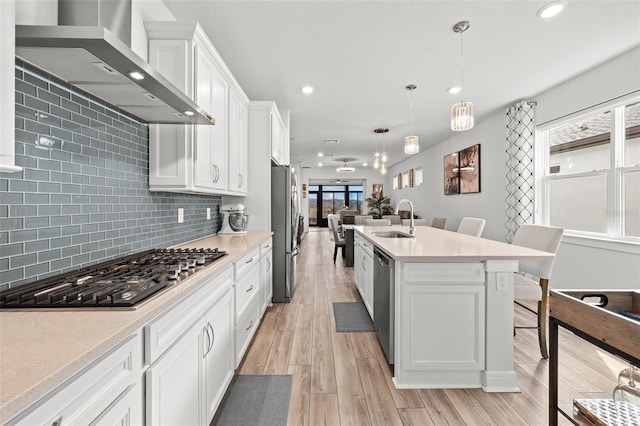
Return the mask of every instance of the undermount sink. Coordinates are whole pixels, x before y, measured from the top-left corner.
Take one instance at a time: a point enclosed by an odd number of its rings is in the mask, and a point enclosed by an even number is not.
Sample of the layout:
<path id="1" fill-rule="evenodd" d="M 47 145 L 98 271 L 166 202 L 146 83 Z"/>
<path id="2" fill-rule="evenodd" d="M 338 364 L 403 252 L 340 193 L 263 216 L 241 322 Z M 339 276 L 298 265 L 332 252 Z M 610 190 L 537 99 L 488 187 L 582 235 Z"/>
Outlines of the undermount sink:
<path id="1" fill-rule="evenodd" d="M 414 238 L 414 236 L 412 235 L 407 234 L 395 231 L 382 231 L 378 232 L 372 232 L 373 235 L 377 237 L 384 238 Z"/>

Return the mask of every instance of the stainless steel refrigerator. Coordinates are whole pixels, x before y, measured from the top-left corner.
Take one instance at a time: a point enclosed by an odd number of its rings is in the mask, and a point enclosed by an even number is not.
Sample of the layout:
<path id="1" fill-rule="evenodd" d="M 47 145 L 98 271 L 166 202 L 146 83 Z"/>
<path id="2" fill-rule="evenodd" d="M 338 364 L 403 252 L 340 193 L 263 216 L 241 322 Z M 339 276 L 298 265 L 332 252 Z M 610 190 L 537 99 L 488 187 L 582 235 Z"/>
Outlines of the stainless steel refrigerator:
<path id="1" fill-rule="evenodd" d="M 296 257 L 298 253 L 297 242 L 298 219 L 300 211 L 296 176 L 290 166 L 271 165 L 271 228 L 273 232 L 273 303 L 288 303 L 293 295 L 296 285 Z"/>

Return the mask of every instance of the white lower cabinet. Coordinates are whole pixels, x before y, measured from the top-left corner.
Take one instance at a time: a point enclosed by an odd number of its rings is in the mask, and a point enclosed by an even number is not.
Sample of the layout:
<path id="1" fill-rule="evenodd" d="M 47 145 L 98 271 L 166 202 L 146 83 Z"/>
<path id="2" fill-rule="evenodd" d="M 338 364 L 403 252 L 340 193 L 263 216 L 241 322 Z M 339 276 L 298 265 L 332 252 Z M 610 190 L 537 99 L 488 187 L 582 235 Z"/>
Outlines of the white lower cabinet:
<path id="1" fill-rule="evenodd" d="M 235 305 L 235 366 L 238 367 L 244 355 L 259 324 L 262 313 L 260 309 L 262 305 L 261 271 L 260 264 L 260 246 L 247 254 L 236 262 Z"/>
<path id="2" fill-rule="evenodd" d="M 199 425 L 204 424 L 204 417 L 201 408 L 200 386 L 203 367 L 201 360 L 203 335 L 204 319 L 201 319 L 164 354 L 146 373 L 146 404 L 147 410 L 146 425 L 175 425 L 180 424 Z"/>
<path id="3" fill-rule="evenodd" d="M 262 316 L 267 308 L 272 303 L 273 289 L 273 283 L 272 264 L 273 260 L 272 255 L 272 241 L 270 238 L 268 241 L 262 244 L 261 249 L 260 271 L 261 277 L 260 276 L 261 285 L 261 306 L 260 310 Z"/>
<path id="4" fill-rule="evenodd" d="M 374 267 L 373 260 L 373 244 L 361 237 L 355 231 L 354 236 L 354 274 L 358 290 L 371 318 L 373 318 L 373 281 L 374 275 L 373 271 Z"/>
<path id="5" fill-rule="evenodd" d="M 235 362 L 234 356 L 233 303 L 232 291 L 230 288 L 225 295 L 208 311 L 205 317 L 206 321 L 205 327 L 210 331 L 210 336 L 203 330 L 210 348 L 204 352 L 203 357 L 204 363 L 206 419 L 205 425 L 212 420 L 229 384 L 233 378 Z"/>
<path id="6" fill-rule="evenodd" d="M 142 340 L 140 335 L 136 333 L 106 354 L 92 366 L 63 384 L 40 402 L 37 406 L 8 422 L 7 425 L 65 425 L 142 424 L 142 395 L 138 387 L 142 363 Z M 111 419 L 116 419 L 112 424 Z"/>
<path id="7" fill-rule="evenodd" d="M 178 424 L 205 425 L 211 421 L 233 376 L 234 370 L 234 309 L 233 268 L 229 267 L 192 295 L 149 325 L 145 327 L 147 346 L 147 360 L 152 363 L 146 373 L 146 425 L 174 425 Z"/>

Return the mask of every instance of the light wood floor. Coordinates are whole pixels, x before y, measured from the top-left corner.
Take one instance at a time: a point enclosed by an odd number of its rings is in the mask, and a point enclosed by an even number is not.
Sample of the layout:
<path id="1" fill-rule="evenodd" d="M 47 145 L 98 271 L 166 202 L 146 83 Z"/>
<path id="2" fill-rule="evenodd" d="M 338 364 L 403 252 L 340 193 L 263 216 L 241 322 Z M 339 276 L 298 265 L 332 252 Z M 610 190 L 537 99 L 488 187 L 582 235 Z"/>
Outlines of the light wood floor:
<path id="1" fill-rule="evenodd" d="M 390 372 L 374 332 L 340 333 L 335 332 L 332 302 L 360 301 L 353 277 L 353 268 L 345 267 L 339 253 L 335 266 L 332 260 L 334 246 L 327 229 L 312 229 L 303 241 L 298 261 L 297 288 L 290 304 L 274 304 L 266 313 L 251 346 L 238 370 L 237 374 L 291 374 L 293 379 L 288 421 L 289 425 L 493 425 L 548 425 L 548 362 L 540 358 L 535 330 L 519 330 L 515 340 L 515 367 L 521 393 L 485 393 L 480 389 L 446 390 L 396 390 L 392 384 Z M 560 403 L 570 403 L 574 397 L 609 398 L 617 382 L 617 374 L 626 364 L 561 329 L 560 342 Z M 535 322 L 534 315 L 514 305 L 517 323 Z M 565 419 L 559 424 L 570 424 Z"/>

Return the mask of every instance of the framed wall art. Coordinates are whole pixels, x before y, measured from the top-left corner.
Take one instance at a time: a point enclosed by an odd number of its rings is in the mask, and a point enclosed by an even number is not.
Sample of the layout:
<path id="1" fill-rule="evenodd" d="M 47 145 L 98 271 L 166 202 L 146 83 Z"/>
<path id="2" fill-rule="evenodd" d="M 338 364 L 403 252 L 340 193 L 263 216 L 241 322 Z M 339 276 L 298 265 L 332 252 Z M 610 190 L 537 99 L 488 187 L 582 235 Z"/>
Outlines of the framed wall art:
<path id="1" fill-rule="evenodd" d="M 457 152 L 444 156 L 444 195 L 460 194 L 459 180 L 458 159 L 458 152 Z"/>
<path id="2" fill-rule="evenodd" d="M 459 171 L 460 193 L 480 193 L 480 144 L 476 144 L 463 150 L 459 151 Z"/>
<path id="3" fill-rule="evenodd" d="M 383 184 L 373 184 L 372 189 L 372 193 L 377 199 L 382 194 L 383 190 Z"/>

